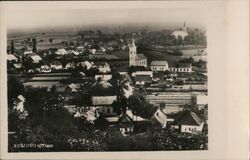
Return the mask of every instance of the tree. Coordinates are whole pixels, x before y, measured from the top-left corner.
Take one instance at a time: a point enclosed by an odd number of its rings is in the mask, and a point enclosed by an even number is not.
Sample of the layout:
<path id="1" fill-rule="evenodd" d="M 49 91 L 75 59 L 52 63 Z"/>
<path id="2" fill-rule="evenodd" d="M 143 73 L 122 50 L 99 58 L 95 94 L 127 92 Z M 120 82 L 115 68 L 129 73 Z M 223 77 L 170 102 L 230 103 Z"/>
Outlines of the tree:
<path id="1" fill-rule="evenodd" d="M 53 43 L 53 39 L 51 38 L 49 38 L 49 42 L 52 43 Z"/>
<path id="2" fill-rule="evenodd" d="M 33 53 L 36 53 L 37 51 L 37 45 L 36 47 L 37 42 L 35 38 L 34 39 L 33 37 L 32 42 L 33 50 L 32 48 Z"/>
<path id="3" fill-rule="evenodd" d="M 74 42 L 70 42 L 69 45 L 70 46 L 74 46 Z"/>
<path id="4" fill-rule="evenodd" d="M 113 109 L 116 114 L 119 115 L 122 113 L 122 110 L 118 102 L 116 101 L 115 100 L 112 104 Z"/>
<path id="5" fill-rule="evenodd" d="M 108 125 L 108 122 L 105 118 L 103 114 L 101 114 L 94 122 L 95 125 L 97 129 L 99 129 L 103 130 L 107 129 Z"/>
<path id="6" fill-rule="evenodd" d="M 14 43 L 13 39 L 11 42 L 11 52 L 9 53 L 14 54 L 15 50 Z"/>
<path id="7" fill-rule="evenodd" d="M 166 106 L 166 104 L 164 103 L 160 103 L 160 109 L 164 109 Z"/>
<path id="8" fill-rule="evenodd" d="M 132 95 L 134 96 L 130 96 L 128 100 L 128 108 L 130 108 L 132 110 L 133 114 L 134 114 L 143 118 L 144 118 L 148 119 L 152 117 L 155 112 L 157 108 L 156 108 L 151 104 L 148 103 L 144 98 L 140 97 L 137 95 Z"/>
<path id="9" fill-rule="evenodd" d="M 25 89 L 23 85 L 15 78 L 14 77 L 10 77 L 7 82 L 8 84 L 7 83 L 8 88 L 7 86 L 8 96 L 8 106 L 11 107 L 13 103 L 13 101 L 16 97 L 17 99 L 17 96 L 21 94 L 23 95 L 25 91 Z"/>

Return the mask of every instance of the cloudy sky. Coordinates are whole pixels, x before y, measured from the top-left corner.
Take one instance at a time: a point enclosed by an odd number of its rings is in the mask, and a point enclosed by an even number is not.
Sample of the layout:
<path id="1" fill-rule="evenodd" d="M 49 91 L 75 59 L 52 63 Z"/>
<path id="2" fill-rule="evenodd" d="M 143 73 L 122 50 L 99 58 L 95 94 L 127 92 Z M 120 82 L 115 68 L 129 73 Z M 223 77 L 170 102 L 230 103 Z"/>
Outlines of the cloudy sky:
<path id="1" fill-rule="evenodd" d="M 7 10 L 6 11 L 6 20 L 8 29 L 24 29 L 45 28 L 49 27 L 51 28 L 62 27 L 93 26 L 120 25 L 125 26 L 130 24 L 157 25 L 181 25 L 185 22 L 189 25 L 193 25 L 204 26 L 206 22 L 206 15 L 203 8 L 183 7 L 179 7 L 153 6 L 151 9 L 150 5 L 146 7 L 142 7 L 142 5 L 130 5 L 133 7 L 120 7 L 118 2 L 118 7 L 100 7 L 96 6 L 92 7 L 69 7 L 65 9 L 65 7 L 57 8 L 50 7 L 42 5 L 41 7 L 29 7 L 29 5 L 21 5 L 15 8 L 13 7 Z"/>

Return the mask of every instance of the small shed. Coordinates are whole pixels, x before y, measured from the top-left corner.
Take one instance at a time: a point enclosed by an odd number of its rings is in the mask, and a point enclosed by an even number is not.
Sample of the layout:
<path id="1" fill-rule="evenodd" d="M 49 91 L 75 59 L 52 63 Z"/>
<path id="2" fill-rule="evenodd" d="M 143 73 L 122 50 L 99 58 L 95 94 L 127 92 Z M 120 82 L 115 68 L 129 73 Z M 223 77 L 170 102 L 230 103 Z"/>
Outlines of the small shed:
<path id="1" fill-rule="evenodd" d="M 133 119 L 126 114 L 123 114 L 119 117 L 118 122 L 119 131 L 125 136 L 130 133 L 132 133 L 134 129 L 133 120 Z"/>

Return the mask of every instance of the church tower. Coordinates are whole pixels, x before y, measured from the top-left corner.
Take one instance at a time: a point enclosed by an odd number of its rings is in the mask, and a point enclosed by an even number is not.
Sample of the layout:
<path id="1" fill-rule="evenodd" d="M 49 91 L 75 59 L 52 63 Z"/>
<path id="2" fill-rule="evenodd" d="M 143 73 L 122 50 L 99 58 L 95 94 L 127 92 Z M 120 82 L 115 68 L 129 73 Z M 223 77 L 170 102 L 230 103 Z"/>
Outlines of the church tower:
<path id="1" fill-rule="evenodd" d="M 182 30 L 186 32 L 187 30 L 187 29 L 185 21 L 182 29 Z"/>
<path id="2" fill-rule="evenodd" d="M 129 66 L 136 66 L 136 64 L 137 50 L 134 42 L 134 38 L 132 36 L 132 43 L 129 47 Z"/>

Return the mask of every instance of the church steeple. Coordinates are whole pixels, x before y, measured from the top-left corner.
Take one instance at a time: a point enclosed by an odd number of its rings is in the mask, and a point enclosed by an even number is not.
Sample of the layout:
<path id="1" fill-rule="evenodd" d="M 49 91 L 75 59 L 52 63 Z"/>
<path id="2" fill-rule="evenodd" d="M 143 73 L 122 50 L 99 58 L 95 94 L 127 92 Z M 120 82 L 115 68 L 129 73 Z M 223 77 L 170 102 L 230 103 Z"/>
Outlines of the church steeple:
<path id="1" fill-rule="evenodd" d="M 136 62 L 137 52 L 136 46 L 134 41 L 134 37 L 132 35 L 132 42 L 130 46 L 129 47 L 129 65 L 132 66 L 136 66 Z"/>
<path id="2" fill-rule="evenodd" d="M 136 47 L 135 44 L 134 40 L 134 36 L 132 34 L 132 42 L 131 47 Z"/>
<path id="3" fill-rule="evenodd" d="M 185 31 L 187 30 L 186 23 L 184 22 L 182 30 Z"/>

